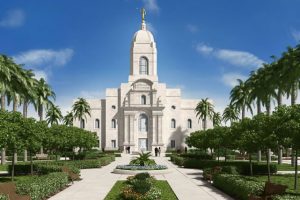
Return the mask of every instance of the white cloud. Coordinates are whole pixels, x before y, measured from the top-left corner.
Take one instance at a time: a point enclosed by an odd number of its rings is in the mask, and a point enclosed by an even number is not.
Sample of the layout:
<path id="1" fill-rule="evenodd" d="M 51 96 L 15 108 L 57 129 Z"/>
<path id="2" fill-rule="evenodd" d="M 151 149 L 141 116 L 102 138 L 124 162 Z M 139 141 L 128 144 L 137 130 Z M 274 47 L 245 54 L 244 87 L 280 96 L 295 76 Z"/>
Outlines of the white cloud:
<path id="1" fill-rule="evenodd" d="M 80 93 L 80 97 L 82 97 L 88 99 L 101 99 L 105 97 L 105 93 L 102 91 L 81 91 Z"/>
<path id="2" fill-rule="evenodd" d="M 235 66 L 251 68 L 257 68 L 261 66 L 261 65 L 265 62 L 253 54 L 245 51 L 232 50 L 228 49 L 215 49 L 212 47 L 208 46 L 204 44 L 198 44 L 196 48 L 197 52 L 201 54 L 208 55 L 210 55 L 218 59 L 228 63 Z"/>
<path id="3" fill-rule="evenodd" d="M 222 75 L 222 79 L 221 79 L 223 83 L 231 88 L 237 85 L 238 84 L 237 79 L 246 80 L 247 78 L 248 77 L 238 73 L 226 73 Z"/>
<path id="4" fill-rule="evenodd" d="M 197 51 L 201 54 L 206 54 L 206 55 L 211 53 L 215 50 L 211 47 L 203 44 L 198 44 L 196 48 Z"/>
<path id="5" fill-rule="evenodd" d="M 292 33 L 291 33 L 296 42 L 299 42 L 300 40 L 300 31 L 298 30 L 293 30 Z"/>
<path id="6" fill-rule="evenodd" d="M 0 26 L 3 27 L 12 27 L 10 28 L 18 27 L 23 25 L 25 21 L 25 14 L 22 10 L 18 9 L 14 9 L 7 12 L 5 16 L 1 19 L 0 20 Z"/>
<path id="7" fill-rule="evenodd" d="M 196 25 L 190 24 L 188 24 L 187 27 L 188 31 L 192 33 L 196 33 L 200 30 L 199 29 Z"/>
<path id="8" fill-rule="evenodd" d="M 143 0 L 144 5 L 146 10 L 147 12 L 147 10 L 151 12 L 158 12 L 160 8 L 159 7 L 156 0 Z"/>
<path id="9" fill-rule="evenodd" d="M 57 50 L 45 49 L 31 50 L 24 52 L 20 53 L 20 54 L 13 57 L 16 63 L 23 64 L 27 66 L 37 67 L 38 66 L 62 66 L 64 65 L 71 60 L 74 51 L 71 49 L 67 48 L 65 49 Z"/>
<path id="10" fill-rule="evenodd" d="M 35 77 L 38 81 L 39 80 L 42 78 L 46 81 L 47 81 L 48 77 L 46 72 L 41 70 L 34 70 Z"/>

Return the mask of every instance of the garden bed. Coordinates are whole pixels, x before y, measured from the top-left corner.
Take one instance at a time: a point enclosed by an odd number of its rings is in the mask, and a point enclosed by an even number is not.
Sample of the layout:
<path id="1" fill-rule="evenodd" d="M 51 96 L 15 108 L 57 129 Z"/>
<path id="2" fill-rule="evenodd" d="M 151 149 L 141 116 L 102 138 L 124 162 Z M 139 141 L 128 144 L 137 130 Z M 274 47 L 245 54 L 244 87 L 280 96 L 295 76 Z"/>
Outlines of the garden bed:
<path id="1" fill-rule="evenodd" d="M 170 186 L 167 181 L 160 180 L 156 180 L 154 184 L 154 185 L 162 191 L 163 191 L 162 194 L 161 200 L 178 200 L 178 199 Z M 126 185 L 126 181 L 117 181 L 108 194 L 105 198 L 104 200 L 122 200 L 121 195 L 122 190 Z"/>

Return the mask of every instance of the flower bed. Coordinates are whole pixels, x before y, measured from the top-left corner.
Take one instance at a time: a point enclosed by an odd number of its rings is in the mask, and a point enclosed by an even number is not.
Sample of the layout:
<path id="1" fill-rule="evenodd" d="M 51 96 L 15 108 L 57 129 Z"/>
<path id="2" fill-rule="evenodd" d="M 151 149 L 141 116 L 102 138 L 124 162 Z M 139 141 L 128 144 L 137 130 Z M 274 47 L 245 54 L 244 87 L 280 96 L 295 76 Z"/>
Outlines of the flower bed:
<path id="1" fill-rule="evenodd" d="M 144 166 L 136 165 L 119 165 L 115 168 L 117 169 L 128 170 L 163 170 L 167 169 L 167 166 L 163 165 L 148 165 Z"/>

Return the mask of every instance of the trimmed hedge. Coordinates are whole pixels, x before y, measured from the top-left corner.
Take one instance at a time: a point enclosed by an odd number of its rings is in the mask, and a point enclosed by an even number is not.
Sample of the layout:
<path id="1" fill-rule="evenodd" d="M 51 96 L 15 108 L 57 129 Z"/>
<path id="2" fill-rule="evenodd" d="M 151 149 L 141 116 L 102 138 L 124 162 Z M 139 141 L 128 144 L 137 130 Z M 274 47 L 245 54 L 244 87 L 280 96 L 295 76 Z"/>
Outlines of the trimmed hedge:
<path id="1" fill-rule="evenodd" d="M 213 160 L 213 157 L 214 156 L 210 155 L 203 153 L 187 153 L 185 154 L 180 154 L 181 157 L 188 158 L 192 158 L 202 160 Z"/>
<path id="2" fill-rule="evenodd" d="M 237 175 L 227 174 L 216 174 L 213 178 L 213 185 L 223 191 L 229 195 L 241 200 L 248 200 L 248 195 L 252 194 L 257 195 L 261 195 L 264 189 L 264 183 L 256 181 L 255 179 L 249 177 L 245 177 Z"/>
<path id="3" fill-rule="evenodd" d="M 34 177 L 24 180 L 17 181 L 16 184 L 17 193 L 25 195 L 30 195 L 31 199 L 34 200 L 42 200 L 60 191 L 67 186 L 68 182 L 69 183 L 67 174 L 62 172 L 57 172 L 59 173 L 51 173 L 47 175 Z"/>
<path id="4" fill-rule="evenodd" d="M 176 164 L 183 167 L 188 168 L 202 169 L 207 168 L 212 168 L 216 166 L 235 166 L 240 174 L 246 175 L 250 175 L 250 166 L 249 162 L 241 161 L 229 161 L 225 162 L 221 161 L 219 162 L 215 160 L 201 160 L 189 158 L 184 158 L 177 155 L 171 155 L 171 161 Z M 268 170 L 266 164 L 253 162 L 253 174 L 267 174 Z M 270 171 L 272 174 L 277 172 L 277 166 L 274 164 L 270 164 Z"/>
<path id="5" fill-rule="evenodd" d="M 0 200 L 9 200 L 8 196 L 6 195 L 0 194 Z"/>
<path id="6" fill-rule="evenodd" d="M 35 162 L 33 163 L 34 172 L 37 172 L 39 174 L 47 174 L 53 172 L 61 172 L 62 170 L 61 171 L 62 166 L 66 166 L 71 169 L 74 173 L 79 174 L 80 172 L 79 168 L 80 169 L 99 168 L 108 164 L 115 160 L 115 157 L 113 155 L 107 156 L 92 160 L 85 160 L 65 161 L 55 161 Z M 18 175 L 23 175 L 30 174 L 31 170 L 30 164 L 28 163 L 19 163 L 15 165 L 15 174 Z M 11 172 L 12 168 L 11 164 L 10 166 L 9 164 L 9 172 Z"/>

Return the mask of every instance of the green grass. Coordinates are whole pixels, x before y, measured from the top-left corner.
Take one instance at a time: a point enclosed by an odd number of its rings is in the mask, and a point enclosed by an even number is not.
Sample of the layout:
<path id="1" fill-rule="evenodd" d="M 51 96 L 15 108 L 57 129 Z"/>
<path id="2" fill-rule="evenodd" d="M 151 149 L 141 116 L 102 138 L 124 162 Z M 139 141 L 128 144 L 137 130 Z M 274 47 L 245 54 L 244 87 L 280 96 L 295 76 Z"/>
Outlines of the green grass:
<path id="1" fill-rule="evenodd" d="M 294 171 L 295 170 L 294 166 L 291 166 L 291 164 L 279 164 L 281 165 L 277 165 L 277 170 L 280 171 Z"/>
<path id="2" fill-rule="evenodd" d="M 155 186 L 161 190 L 162 194 L 161 200 L 178 200 L 172 189 L 168 183 L 167 181 L 160 180 L 156 180 L 154 184 L 154 186 Z M 123 199 L 120 197 L 121 192 L 123 187 L 126 186 L 126 181 L 117 181 L 116 183 L 105 198 L 104 200 L 119 200 Z"/>
<path id="3" fill-rule="evenodd" d="M 0 184 L 6 182 L 10 182 L 11 181 L 11 177 L 9 176 L 4 176 L 0 177 Z M 16 176 L 14 177 L 14 181 L 22 180 L 32 178 L 32 176 L 28 175 L 26 176 Z"/>
<path id="4" fill-rule="evenodd" d="M 6 164 L 4 165 L 0 165 L 0 171 L 7 171 L 8 169 L 8 165 Z"/>
<path id="5" fill-rule="evenodd" d="M 288 187 L 287 192 L 290 193 L 295 194 L 299 194 L 300 196 L 300 190 L 296 191 L 293 190 L 294 186 L 294 175 L 272 175 L 271 178 L 271 182 L 274 183 L 285 185 L 289 186 Z M 267 176 L 256 176 L 255 178 L 260 181 L 265 182 L 267 181 Z M 298 189 L 300 186 L 300 177 L 298 177 Z"/>

